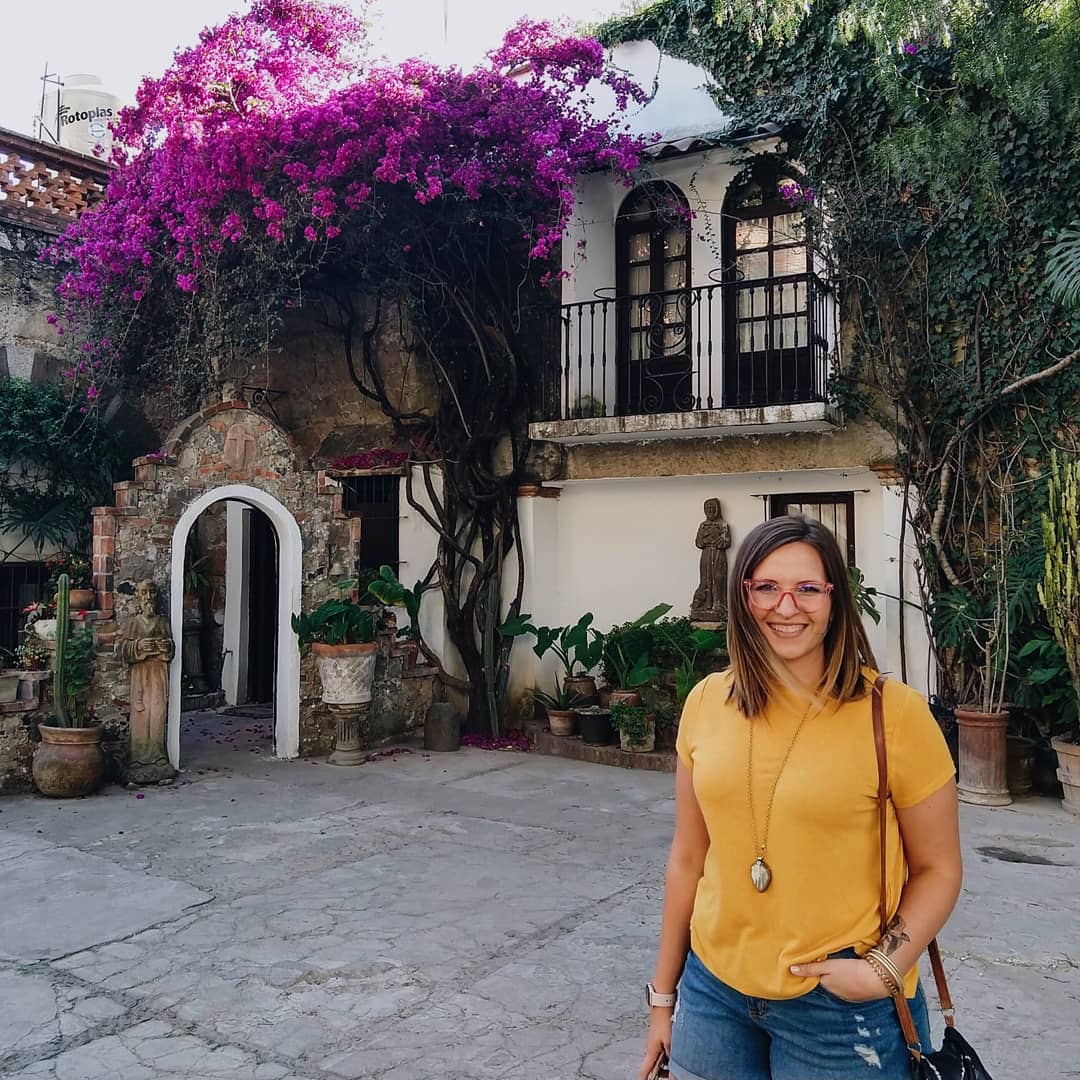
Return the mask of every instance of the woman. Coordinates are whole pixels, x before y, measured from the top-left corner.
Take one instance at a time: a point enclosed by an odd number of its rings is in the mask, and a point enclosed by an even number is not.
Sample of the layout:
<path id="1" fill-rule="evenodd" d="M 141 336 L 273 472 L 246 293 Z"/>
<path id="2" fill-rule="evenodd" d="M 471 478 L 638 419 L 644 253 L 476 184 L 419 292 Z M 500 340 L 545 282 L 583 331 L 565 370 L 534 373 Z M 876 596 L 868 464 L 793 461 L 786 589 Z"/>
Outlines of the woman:
<path id="1" fill-rule="evenodd" d="M 736 555 L 729 590 L 729 670 L 706 678 L 691 693 L 682 716 L 677 743 L 676 824 L 667 872 L 660 942 L 653 980 L 647 989 L 652 1011 L 641 1078 L 667 1053 L 674 1080 L 900 1080 L 909 1076 L 909 1058 L 890 994 L 902 983 L 924 1046 L 929 1046 L 928 1016 L 916 968 L 919 955 L 944 924 L 958 897 L 962 877 L 953 765 L 943 738 L 921 695 L 892 679 L 884 685 L 884 715 L 890 784 L 887 842 L 888 931 L 881 938 L 878 773 L 870 705 L 876 664 L 854 602 L 842 556 L 833 535 L 817 521 L 788 515 L 753 528 Z"/>

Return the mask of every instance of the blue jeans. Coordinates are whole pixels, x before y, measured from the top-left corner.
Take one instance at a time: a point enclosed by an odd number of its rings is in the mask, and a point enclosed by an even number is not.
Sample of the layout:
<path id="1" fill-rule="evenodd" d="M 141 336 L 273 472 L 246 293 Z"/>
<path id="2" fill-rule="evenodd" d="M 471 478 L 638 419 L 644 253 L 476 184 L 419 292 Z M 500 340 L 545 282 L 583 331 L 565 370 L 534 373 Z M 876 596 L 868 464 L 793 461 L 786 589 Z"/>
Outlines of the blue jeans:
<path id="1" fill-rule="evenodd" d="M 681 979 L 672 1032 L 670 1069 L 674 1080 L 902 1080 L 910 1078 L 910 1059 L 891 997 L 857 1004 L 843 1001 L 820 986 L 795 999 L 769 1000 L 745 996 L 712 975 L 691 951 Z M 929 1018 L 921 986 L 909 1002 L 923 1048 L 930 1048 Z M 854 950 L 843 950 L 832 957 L 855 956 Z"/>

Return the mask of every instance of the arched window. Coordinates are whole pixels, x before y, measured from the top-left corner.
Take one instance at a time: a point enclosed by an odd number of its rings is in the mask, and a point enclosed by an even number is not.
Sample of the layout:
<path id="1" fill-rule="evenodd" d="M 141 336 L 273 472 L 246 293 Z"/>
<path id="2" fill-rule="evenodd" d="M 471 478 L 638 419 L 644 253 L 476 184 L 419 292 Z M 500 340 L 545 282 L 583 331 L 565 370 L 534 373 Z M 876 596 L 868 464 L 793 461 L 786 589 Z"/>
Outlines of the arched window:
<path id="1" fill-rule="evenodd" d="M 690 336 L 691 276 L 690 213 L 685 195 L 673 184 L 658 182 L 637 187 L 624 201 L 617 217 L 616 236 L 617 347 L 619 412 L 624 415 L 685 410 L 695 408 L 691 385 L 691 340 Z"/>
<path id="2" fill-rule="evenodd" d="M 813 279 L 813 256 L 807 239 L 805 217 L 792 195 L 801 190 L 794 181 L 770 167 L 762 166 L 744 183 L 733 188 L 724 200 L 722 239 L 725 292 L 725 404 L 737 407 L 822 400 L 824 379 L 819 370 L 826 348 L 823 319 L 815 317 L 823 298 Z"/>

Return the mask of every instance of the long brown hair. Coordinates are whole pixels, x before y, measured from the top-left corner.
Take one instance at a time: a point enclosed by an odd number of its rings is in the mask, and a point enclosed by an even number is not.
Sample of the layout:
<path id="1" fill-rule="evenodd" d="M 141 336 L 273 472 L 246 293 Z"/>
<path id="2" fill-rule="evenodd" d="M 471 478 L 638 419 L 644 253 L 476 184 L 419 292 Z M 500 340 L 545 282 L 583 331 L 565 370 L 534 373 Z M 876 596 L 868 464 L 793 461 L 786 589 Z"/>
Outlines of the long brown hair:
<path id="1" fill-rule="evenodd" d="M 742 713 L 750 718 L 764 713 L 770 693 L 778 686 L 791 683 L 764 638 L 750 609 L 743 581 L 753 577 L 753 570 L 772 552 L 788 544 L 802 541 L 815 549 L 822 559 L 827 582 L 832 583 L 830 623 L 824 638 L 825 671 L 818 691 L 840 704 L 861 697 L 866 691 L 861 667 L 878 667 L 854 600 L 843 555 L 832 533 L 821 522 L 799 515 L 789 515 L 771 519 L 753 528 L 738 549 L 729 579 L 727 643 L 733 677 L 730 695 Z"/>

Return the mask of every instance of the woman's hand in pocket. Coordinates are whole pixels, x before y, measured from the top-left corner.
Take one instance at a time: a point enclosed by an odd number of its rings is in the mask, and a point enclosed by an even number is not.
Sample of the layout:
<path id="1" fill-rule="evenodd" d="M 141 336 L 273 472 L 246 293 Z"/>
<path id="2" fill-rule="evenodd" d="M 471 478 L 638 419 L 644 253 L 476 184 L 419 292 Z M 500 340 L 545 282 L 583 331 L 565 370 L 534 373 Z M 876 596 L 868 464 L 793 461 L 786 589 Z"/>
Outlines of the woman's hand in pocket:
<path id="1" fill-rule="evenodd" d="M 869 963 L 860 958 L 839 958 L 791 966 L 790 971 L 795 975 L 805 977 L 817 977 L 821 986 L 832 995 L 848 1002 L 858 1003 L 881 999 L 890 996 L 888 988 Z"/>

